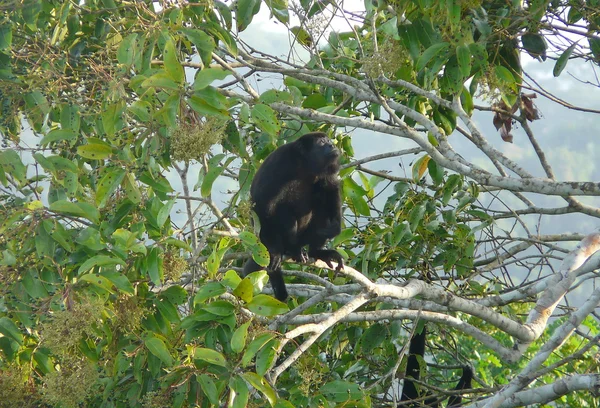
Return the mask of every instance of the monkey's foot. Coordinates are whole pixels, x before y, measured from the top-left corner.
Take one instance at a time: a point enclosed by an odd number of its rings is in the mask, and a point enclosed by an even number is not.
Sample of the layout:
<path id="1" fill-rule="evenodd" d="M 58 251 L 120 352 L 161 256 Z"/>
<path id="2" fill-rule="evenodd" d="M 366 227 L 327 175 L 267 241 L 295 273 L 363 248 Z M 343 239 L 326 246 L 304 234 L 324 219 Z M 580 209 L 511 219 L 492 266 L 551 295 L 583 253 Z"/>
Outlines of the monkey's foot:
<path id="1" fill-rule="evenodd" d="M 305 249 L 301 249 L 299 252 L 290 256 L 295 262 L 302 263 L 307 263 L 309 259 L 308 255 Z"/>
<path id="2" fill-rule="evenodd" d="M 323 261 L 332 269 L 334 269 L 332 261 L 337 263 L 336 271 L 340 271 L 344 266 L 343 259 L 341 255 L 337 251 L 333 250 L 320 249 L 316 250 L 309 251 L 309 255 L 316 259 L 319 259 Z"/>

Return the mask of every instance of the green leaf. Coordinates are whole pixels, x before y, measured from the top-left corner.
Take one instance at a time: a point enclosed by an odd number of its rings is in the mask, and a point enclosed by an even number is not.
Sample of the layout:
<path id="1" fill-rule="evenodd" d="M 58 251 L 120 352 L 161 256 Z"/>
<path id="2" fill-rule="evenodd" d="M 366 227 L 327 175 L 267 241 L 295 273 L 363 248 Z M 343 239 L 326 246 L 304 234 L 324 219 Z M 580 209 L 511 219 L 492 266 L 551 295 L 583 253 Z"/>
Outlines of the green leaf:
<path id="1" fill-rule="evenodd" d="M 126 108 L 133 114 L 142 122 L 147 122 L 150 120 L 152 111 L 152 106 L 149 102 L 145 101 L 138 100 L 133 103 Z"/>
<path id="2" fill-rule="evenodd" d="M 188 252 L 192 253 L 193 251 L 192 247 L 186 242 L 172 237 L 170 237 L 165 240 L 165 244 L 174 246 L 180 249 L 182 249 Z"/>
<path id="3" fill-rule="evenodd" d="M 558 77 L 562 72 L 566 66 L 568 61 L 570 57 L 577 45 L 577 41 L 565 50 L 557 60 L 553 69 L 553 75 L 554 77 Z"/>
<path id="4" fill-rule="evenodd" d="M 0 151 L 0 165 L 6 173 L 12 176 L 13 178 L 21 183 L 26 180 L 26 168 L 21 159 L 18 153 L 15 150 L 9 149 Z"/>
<path id="5" fill-rule="evenodd" d="M 224 300 L 216 300 L 203 306 L 203 309 L 215 315 L 225 317 L 234 314 L 235 306 L 228 302 Z"/>
<path id="6" fill-rule="evenodd" d="M 44 281 L 40 279 L 38 272 L 33 270 L 28 270 L 26 273 L 22 274 L 22 280 L 21 282 L 24 288 L 28 295 L 35 299 L 43 299 L 47 298 L 49 294 L 45 286 Z"/>
<path id="7" fill-rule="evenodd" d="M 75 240 L 77 243 L 82 245 L 94 251 L 99 251 L 105 248 L 105 244 L 101 240 L 100 232 L 96 229 L 91 227 L 89 227 L 80 231 Z"/>
<path id="8" fill-rule="evenodd" d="M 177 307 L 172 303 L 164 296 L 162 296 L 153 299 L 153 305 L 163 318 L 167 321 L 174 324 L 180 323 L 181 319 L 178 312 Z"/>
<path id="9" fill-rule="evenodd" d="M 281 126 L 273 109 L 266 105 L 262 104 L 257 104 L 252 107 L 251 114 L 252 119 L 254 122 L 260 129 L 273 136 L 276 136 L 281 129 Z"/>
<path id="10" fill-rule="evenodd" d="M 23 345 L 23 336 L 20 331 L 16 325 L 12 320 L 7 317 L 2 317 L 0 320 L 0 333 L 5 336 L 15 341 L 20 345 Z"/>
<path id="11" fill-rule="evenodd" d="M 378 323 L 373 324 L 366 330 L 361 338 L 361 345 L 362 351 L 365 355 L 369 355 L 386 340 L 386 335 L 388 334 L 388 330 L 385 325 Z"/>
<path id="12" fill-rule="evenodd" d="M 441 184 L 443 180 L 444 170 L 444 168 L 436 163 L 434 160 L 430 160 L 427 165 L 428 166 L 429 174 L 433 181 L 436 186 Z"/>
<path id="13" fill-rule="evenodd" d="M 197 95 L 193 95 L 186 100 L 187 104 L 195 111 L 203 115 L 212 116 L 216 116 L 225 119 L 230 119 L 230 114 L 226 109 L 218 107 L 208 103 L 208 101 Z M 210 87 L 207 87 L 202 90 L 210 89 Z"/>
<path id="14" fill-rule="evenodd" d="M 168 218 L 171 212 L 171 211 L 176 199 L 174 197 L 173 199 L 166 201 L 163 206 L 162 206 L 158 212 L 156 217 L 158 226 L 161 227 L 164 225 Z"/>
<path id="15" fill-rule="evenodd" d="M 136 292 L 132 284 L 126 276 L 121 273 L 113 271 L 104 271 L 100 274 L 105 277 L 118 289 L 122 292 L 127 293 L 132 295 Z"/>
<path id="16" fill-rule="evenodd" d="M 57 200 L 50 205 L 49 209 L 56 212 L 70 214 L 86 218 L 96 224 L 100 223 L 99 222 L 100 216 L 98 209 L 91 205 L 83 202 L 79 202 L 75 203 L 69 201 L 63 200 Z"/>
<path id="17" fill-rule="evenodd" d="M 212 59 L 212 53 L 216 45 L 214 39 L 203 31 L 201 30 L 189 28 L 183 28 L 179 30 L 185 34 L 190 41 L 193 42 L 197 49 L 202 61 L 205 65 L 209 65 Z"/>
<path id="18" fill-rule="evenodd" d="M 425 215 L 426 208 L 425 204 L 418 204 L 411 210 L 409 214 L 408 219 L 410 225 L 411 231 L 416 231 L 417 228 L 423 219 L 424 213 Z"/>
<path id="19" fill-rule="evenodd" d="M 241 281 L 242 280 L 238 275 L 236 271 L 232 270 L 228 270 L 223 277 L 222 281 L 223 285 L 224 285 L 232 289 L 237 287 Z"/>
<path id="20" fill-rule="evenodd" d="M 258 237 L 254 234 L 248 231 L 243 231 L 239 233 L 238 237 L 246 248 L 251 248 L 257 246 L 260 242 Z"/>
<path id="21" fill-rule="evenodd" d="M 338 403 L 349 401 L 355 401 L 363 398 L 363 393 L 358 384 L 340 380 L 336 380 L 328 383 L 321 387 L 320 393 L 324 395 L 327 400 Z"/>
<path id="22" fill-rule="evenodd" d="M 312 38 L 308 32 L 303 28 L 299 26 L 295 26 L 290 29 L 290 30 L 294 35 L 297 41 L 301 44 L 305 46 L 310 47 L 313 41 Z"/>
<path id="23" fill-rule="evenodd" d="M 193 302 L 195 306 L 201 303 L 210 298 L 216 297 L 226 292 L 226 288 L 219 282 L 207 282 L 202 285 L 198 290 L 195 295 Z"/>
<path id="24" fill-rule="evenodd" d="M 350 198 L 353 208 L 355 212 L 361 215 L 370 216 L 370 209 L 364 197 L 367 193 L 364 189 L 357 184 L 352 178 L 348 177 L 343 179 L 343 195 L 348 198 Z"/>
<path id="25" fill-rule="evenodd" d="M 155 247 L 151 250 L 147 259 L 148 275 L 153 283 L 156 285 L 160 285 L 163 278 L 162 259 L 159 255 L 159 249 Z"/>
<path id="26" fill-rule="evenodd" d="M 266 379 L 253 372 L 245 372 L 240 375 L 257 390 L 263 394 L 268 400 L 271 406 L 272 406 L 278 401 L 276 393 Z"/>
<path id="27" fill-rule="evenodd" d="M 233 291 L 233 294 L 247 303 L 252 301 L 254 292 L 254 287 L 252 281 L 249 277 L 245 277 L 237 286 Z"/>
<path id="28" fill-rule="evenodd" d="M 166 71 L 162 71 L 153 75 L 142 82 L 141 86 L 145 88 L 158 88 L 174 90 L 178 90 L 179 86 Z"/>
<path id="29" fill-rule="evenodd" d="M 123 101 L 119 101 L 119 102 L 106 105 L 101 113 L 103 129 L 106 135 L 110 137 L 114 136 L 117 131 L 123 126 L 122 118 L 122 114 L 124 107 Z M 89 138 L 88 141 L 89 144 Z"/>
<path id="30" fill-rule="evenodd" d="M 220 401 L 219 397 L 219 393 L 215 384 L 213 380 L 206 374 L 202 374 L 197 377 L 200 384 L 203 392 L 208 398 L 211 404 L 218 406 Z"/>
<path id="31" fill-rule="evenodd" d="M 244 31 L 252 21 L 253 16 L 257 14 L 260 8 L 261 0 L 239 0 L 237 4 L 236 13 L 237 30 L 240 32 Z"/>
<path id="32" fill-rule="evenodd" d="M 120 168 L 112 168 L 107 170 L 104 176 L 100 181 L 97 188 L 96 193 L 96 203 L 99 209 L 101 209 L 105 207 L 107 201 L 116 190 L 121 183 L 126 173 L 124 169 Z"/>
<path id="33" fill-rule="evenodd" d="M 138 176 L 138 180 L 143 183 L 151 187 L 155 190 L 162 193 L 170 193 L 174 191 L 170 184 L 168 180 L 163 176 L 159 174 L 154 175 L 149 172 L 144 172 Z"/>
<path id="34" fill-rule="evenodd" d="M 79 107 L 70 103 L 67 103 L 62 105 L 60 113 L 60 123 L 63 130 L 71 130 L 76 134 L 79 132 L 81 119 L 81 115 L 79 111 Z"/>
<path id="35" fill-rule="evenodd" d="M 220 353 L 212 349 L 208 348 L 203 348 L 202 347 L 194 349 L 194 358 L 204 361 L 210 364 L 225 367 L 227 367 L 227 363 L 225 357 Z"/>
<path id="36" fill-rule="evenodd" d="M 249 310 L 259 315 L 264 316 L 272 316 L 288 312 L 289 308 L 286 304 L 270 296 L 262 294 L 257 295 L 253 297 L 253 298 L 246 306 Z"/>
<path id="37" fill-rule="evenodd" d="M 175 285 L 168 288 L 161 293 L 161 297 L 164 297 L 170 301 L 173 305 L 179 305 L 183 304 L 187 301 L 188 297 L 188 293 L 181 285 Z"/>
<path id="38" fill-rule="evenodd" d="M 264 104 L 268 105 L 272 103 L 278 102 L 290 104 L 293 104 L 294 100 L 292 95 L 288 92 L 274 89 L 271 89 L 264 92 L 260 95 L 259 101 Z"/>
<path id="39" fill-rule="evenodd" d="M 259 376 L 264 376 L 269 369 L 271 367 L 276 356 L 277 347 L 280 342 L 276 339 L 272 339 L 257 353 L 256 358 L 256 371 Z"/>
<path id="40" fill-rule="evenodd" d="M 105 144 L 91 143 L 87 143 L 89 144 L 79 146 L 77 149 L 77 153 L 82 157 L 89 159 L 96 160 L 101 160 L 107 158 L 114 152 L 111 146 Z"/>
<path id="41" fill-rule="evenodd" d="M 136 52 L 136 42 L 138 35 L 137 33 L 133 33 L 129 35 L 122 41 L 117 50 L 117 59 L 119 63 L 129 66 L 133 64 Z"/>
<path id="42" fill-rule="evenodd" d="M 547 45 L 545 40 L 543 36 L 539 34 L 535 33 L 527 32 L 521 38 L 522 43 L 524 48 L 531 56 L 535 57 L 539 57 L 543 60 L 547 59 L 546 58 L 546 53 Z"/>
<path id="43" fill-rule="evenodd" d="M 185 77 L 184 70 L 181 64 L 178 59 L 176 47 L 174 42 L 170 37 L 166 42 L 163 50 L 164 64 L 165 69 L 170 77 L 178 84 L 183 84 Z"/>
<path id="44" fill-rule="evenodd" d="M 218 177 L 220 175 L 221 175 L 225 168 L 224 166 L 212 166 L 203 178 L 201 188 L 201 193 L 202 197 L 209 197 L 211 193 L 214 182 Z"/>
<path id="45" fill-rule="evenodd" d="M 141 202 L 142 196 L 141 192 L 135 180 L 135 176 L 131 173 L 127 173 L 123 179 L 122 183 L 122 187 L 124 190 L 129 200 L 136 204 Z"/>
<path id="46" fill-rule="evenodd" d="M 516 83 L 515 78 L 509 69 L 503 66 L 499 65 L 498 65 L 496 66 L 495 67 L 495 72 L 498 78 L 505 82 L 508 85 L 514 90 L 516 90 Z"/>
<path id="47" fill-rule="evenodd" d="M 88 259 L 79 267 L 78 272 L 80 275 L 97 266 L 115 265 L 119 264 L 120 265 L 126 265 L 124 261 L 119 258 L 111 256 L 105 255 L 97 255 Z"/>
<path id="48" fill-rule="evenodd" d="M 36 229 L 35 240 L 35 245 L 37 254 L 39 258 L 47 257 L 51 258 L 54 256 L 55 246 L 55 242 L 51 239 L 47 229 L 45 228 L 43 223 L 40 223 Z M 49 221 L 48 219 L 44 221 Z"/>
<path id="49" fill-rule="evenodd" d="M 588 40 L 590 49 L 596 61 L 600 61 L 600 38 L 596 36 L 588 38 Z M 573 7 L 570 9 L 574 9 Z"/>
<path id="50" fill-rule="evenodd" d="M 427 169 L 427 165 L 430 159 L 430 155 L 424 155 L 415 161 L 412 168 L 412 177 L 415 182 L 417 182 L 422 178 L 425 173 Z"/>
<path id="51" fill-rule="evenodd" d="M 257 352 L 276 336 L 275 334 L 270 332 L 263 332 L 250 342 L 246 348 L 246 351 L 243 356 L 241 362 L 242 366 L 247 366 L 255 356 Z"/>
<path id="52" fill-rule="evenodd" d="M 468 46 L 463 44 L 456 48 L 456 55 L 459 69 L 463 77 L 463 78 L 467 78 L 470 74 L 471 70 L 471 52 Z"/>
<path id="53" fill-rule="evenodd" d="M 220 69 L 222 68 L 205 68 L 197 73 L 193 86 L 193 89 L 196 90 L 204 89 L 211 84 L 216 80 L 222 80 L 228 76 L 232 75 L 231 71 Z"/>
<path id="54" fill-rule="evenodd" d="M 233 408 L 246 408 L 248 405 L 249 392 L 246 384 L 240 376 L 236 375 L 236 376 L 229 380 L 230 392 L 230 401 L 233 401 L 229 406 Z"/>
<path id="55" fill-rule="evenodd" d="M 288 1 L 286 0 L 268 0 L 264 3 L 266 3 L 270 10 L 272 15 L 276 17 L 278 20 L 284 24 L 288 24 L 289 20 Z"/>
<path id="56" fill-rule="evenodd" d="M 145 345 L 150 352 L 155 356 L 159 358 L 165 365 L 170 366 L 173 364 L 173 359 L 166 346 L 163 340 L 157 337 L 152 336 L 145 339 L 144 341 Z"/>
<path id="57" fill-rule="evenodd" d="M 247 334 L 248 336 L 248 330 L 250 323 L 252 322 L 248 321 L 237 328 L 234 332 L 231 338 L 231 347 L 232 351 L 236 353 L 240 353 L 244 348 L 246 344 Z"/>
<path id="58" fill-rule="evenodd" d="M 434 44 L 424 51 L 417 61 L 416 66 L 416 72 L 420 71 L 435 57 L 443 51 L 445 51 L 449 46 L 448 42 L 438 43 Z"/>
<path id="59" fill-rule="evenodd" d="M 40 141 L 40 145 L 43 146 L 59 141 L 66 140 L 72 140 L 76 139 L 77 135 L 74 131 L 67 129 L 56 129 L 51 131 Z"/>
<path id="60" fill-rule="evenodd" d="M 93 285 L 110 293 L 114 293 L 113 286 L 112 282 L 104 276 L 98 273 L 89 273 L 91 274 L 86 274 L 80 277 L 80 282 L 87 282 Z"/>
<path id="61" fill-rule="evenodd" d="M 12 25 L 10 20 L 4 20 L 0 27 L 0 50 L 5 51 L 3 50 L 8 50 L 11 48 L 12 40 Z"/>

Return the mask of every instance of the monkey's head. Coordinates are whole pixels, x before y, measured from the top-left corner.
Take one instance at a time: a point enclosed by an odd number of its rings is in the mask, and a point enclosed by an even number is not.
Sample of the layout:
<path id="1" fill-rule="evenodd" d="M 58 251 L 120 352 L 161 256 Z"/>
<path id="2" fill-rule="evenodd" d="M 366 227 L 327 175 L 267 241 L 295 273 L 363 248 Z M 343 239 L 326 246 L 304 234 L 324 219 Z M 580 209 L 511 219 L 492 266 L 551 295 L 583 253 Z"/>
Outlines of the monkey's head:
<path id="1" fill-rule="evenodd" d="M 340 152 L 333 144 L 326 134 L 321 132 L 313 132 L 304 135 L 295 142 L 301 146 L 303 158 L 303 163 L 309 173 L 318 177 L 326 175 L 337 174 L 340 167 L 339 160 Z"/>

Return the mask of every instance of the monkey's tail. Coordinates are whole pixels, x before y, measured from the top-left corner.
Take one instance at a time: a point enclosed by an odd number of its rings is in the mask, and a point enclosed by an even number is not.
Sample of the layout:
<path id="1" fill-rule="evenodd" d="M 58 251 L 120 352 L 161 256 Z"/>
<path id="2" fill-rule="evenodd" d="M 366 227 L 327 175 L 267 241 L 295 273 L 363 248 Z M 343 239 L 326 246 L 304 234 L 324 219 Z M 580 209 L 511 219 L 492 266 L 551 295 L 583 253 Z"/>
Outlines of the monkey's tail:
<path id="1" fill-rule="evenodd" d="M 273 272 L 269 273 L 269 280 L 274 292 L 275 298 L 281 301 L 285 301 L 288 297 L 288 293 L 284 282 L 282 273 L 280 269 L 275 269 Z M 251 257 L 244 266 L 242 273 L 244 277 L 253 272 L 263 269 L 269 269 L 258 265 Z"/>
<path id="2" fill-rule="evenodd" d="M 281 270 L 277 269 L 270 273 L 269 272 L 269 277 L 270 283 L 273 289 L 275 297 L 276 298 L 281 301 L 285 301 L 288 297 L 288 293 L 286 287 Z"/>

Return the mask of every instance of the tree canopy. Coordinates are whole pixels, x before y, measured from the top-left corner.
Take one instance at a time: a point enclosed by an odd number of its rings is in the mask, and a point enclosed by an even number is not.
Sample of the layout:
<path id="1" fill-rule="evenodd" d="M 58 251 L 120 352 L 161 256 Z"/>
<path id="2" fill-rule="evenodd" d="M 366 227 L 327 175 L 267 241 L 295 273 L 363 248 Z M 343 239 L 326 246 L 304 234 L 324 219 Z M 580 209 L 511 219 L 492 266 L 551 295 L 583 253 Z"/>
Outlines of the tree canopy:
<path id="1" fill-rule="evenodd" d="M 600 290 L 595 285 L 599 261 L 592 256 L 600 246 L 600 231 L 572 229 L 593 223 L 600 215 L 600 183 L 592 179 L 571 179 L 556 171 L 537 124 L 553 125 L 557 117 L 545 117 L 537 102 L 553 103 L 568 122 L 573 111 L 588 115 L 591 139 L 598 111 L 581 100 L 567 101 L 544 88 L 528 70 L 540 70 L 557 81 L 574 82 L 571 66 L 597 68 L 600 57 L 600 1 L 367 0 L 363 3 L 342 0 L 134 1 L 104 0 L 8 0 L 0 4 L 0 362 L 0 407 L 218 407 L 396 407 L 400 398 L 410 338 L 427 327 L 427 348 L 420 364 L 419 392 L 445 404 L 464 366 L 474 369 L 473 389 L 464 390 L 462 403 L 471 407 L 563 406 L 597 407 L 600 382 L 598 356 Z M 343 231 L 329 244 L 343 255 L 346 266 L 338 274 L 319 261 L 308 265 L 286 260 L 284 273 L 290 297 L 286 303 L 273 299 L 265 270 L 241 277 L 241 267 L 249 257 L 266 266 L 269 254 L 258 239 L 249 196 L 250 181 L 263 160 L 279 146 L 313 130 L 327 133 L 342 152 Z M 600 83 L 594 76 L 578 79 L 594 94 Z M 510 154 L 509 143 L 532 152 L 525 158 Z M 379 153 L 366 155 L 361 147 L 377 139 Z"/>

